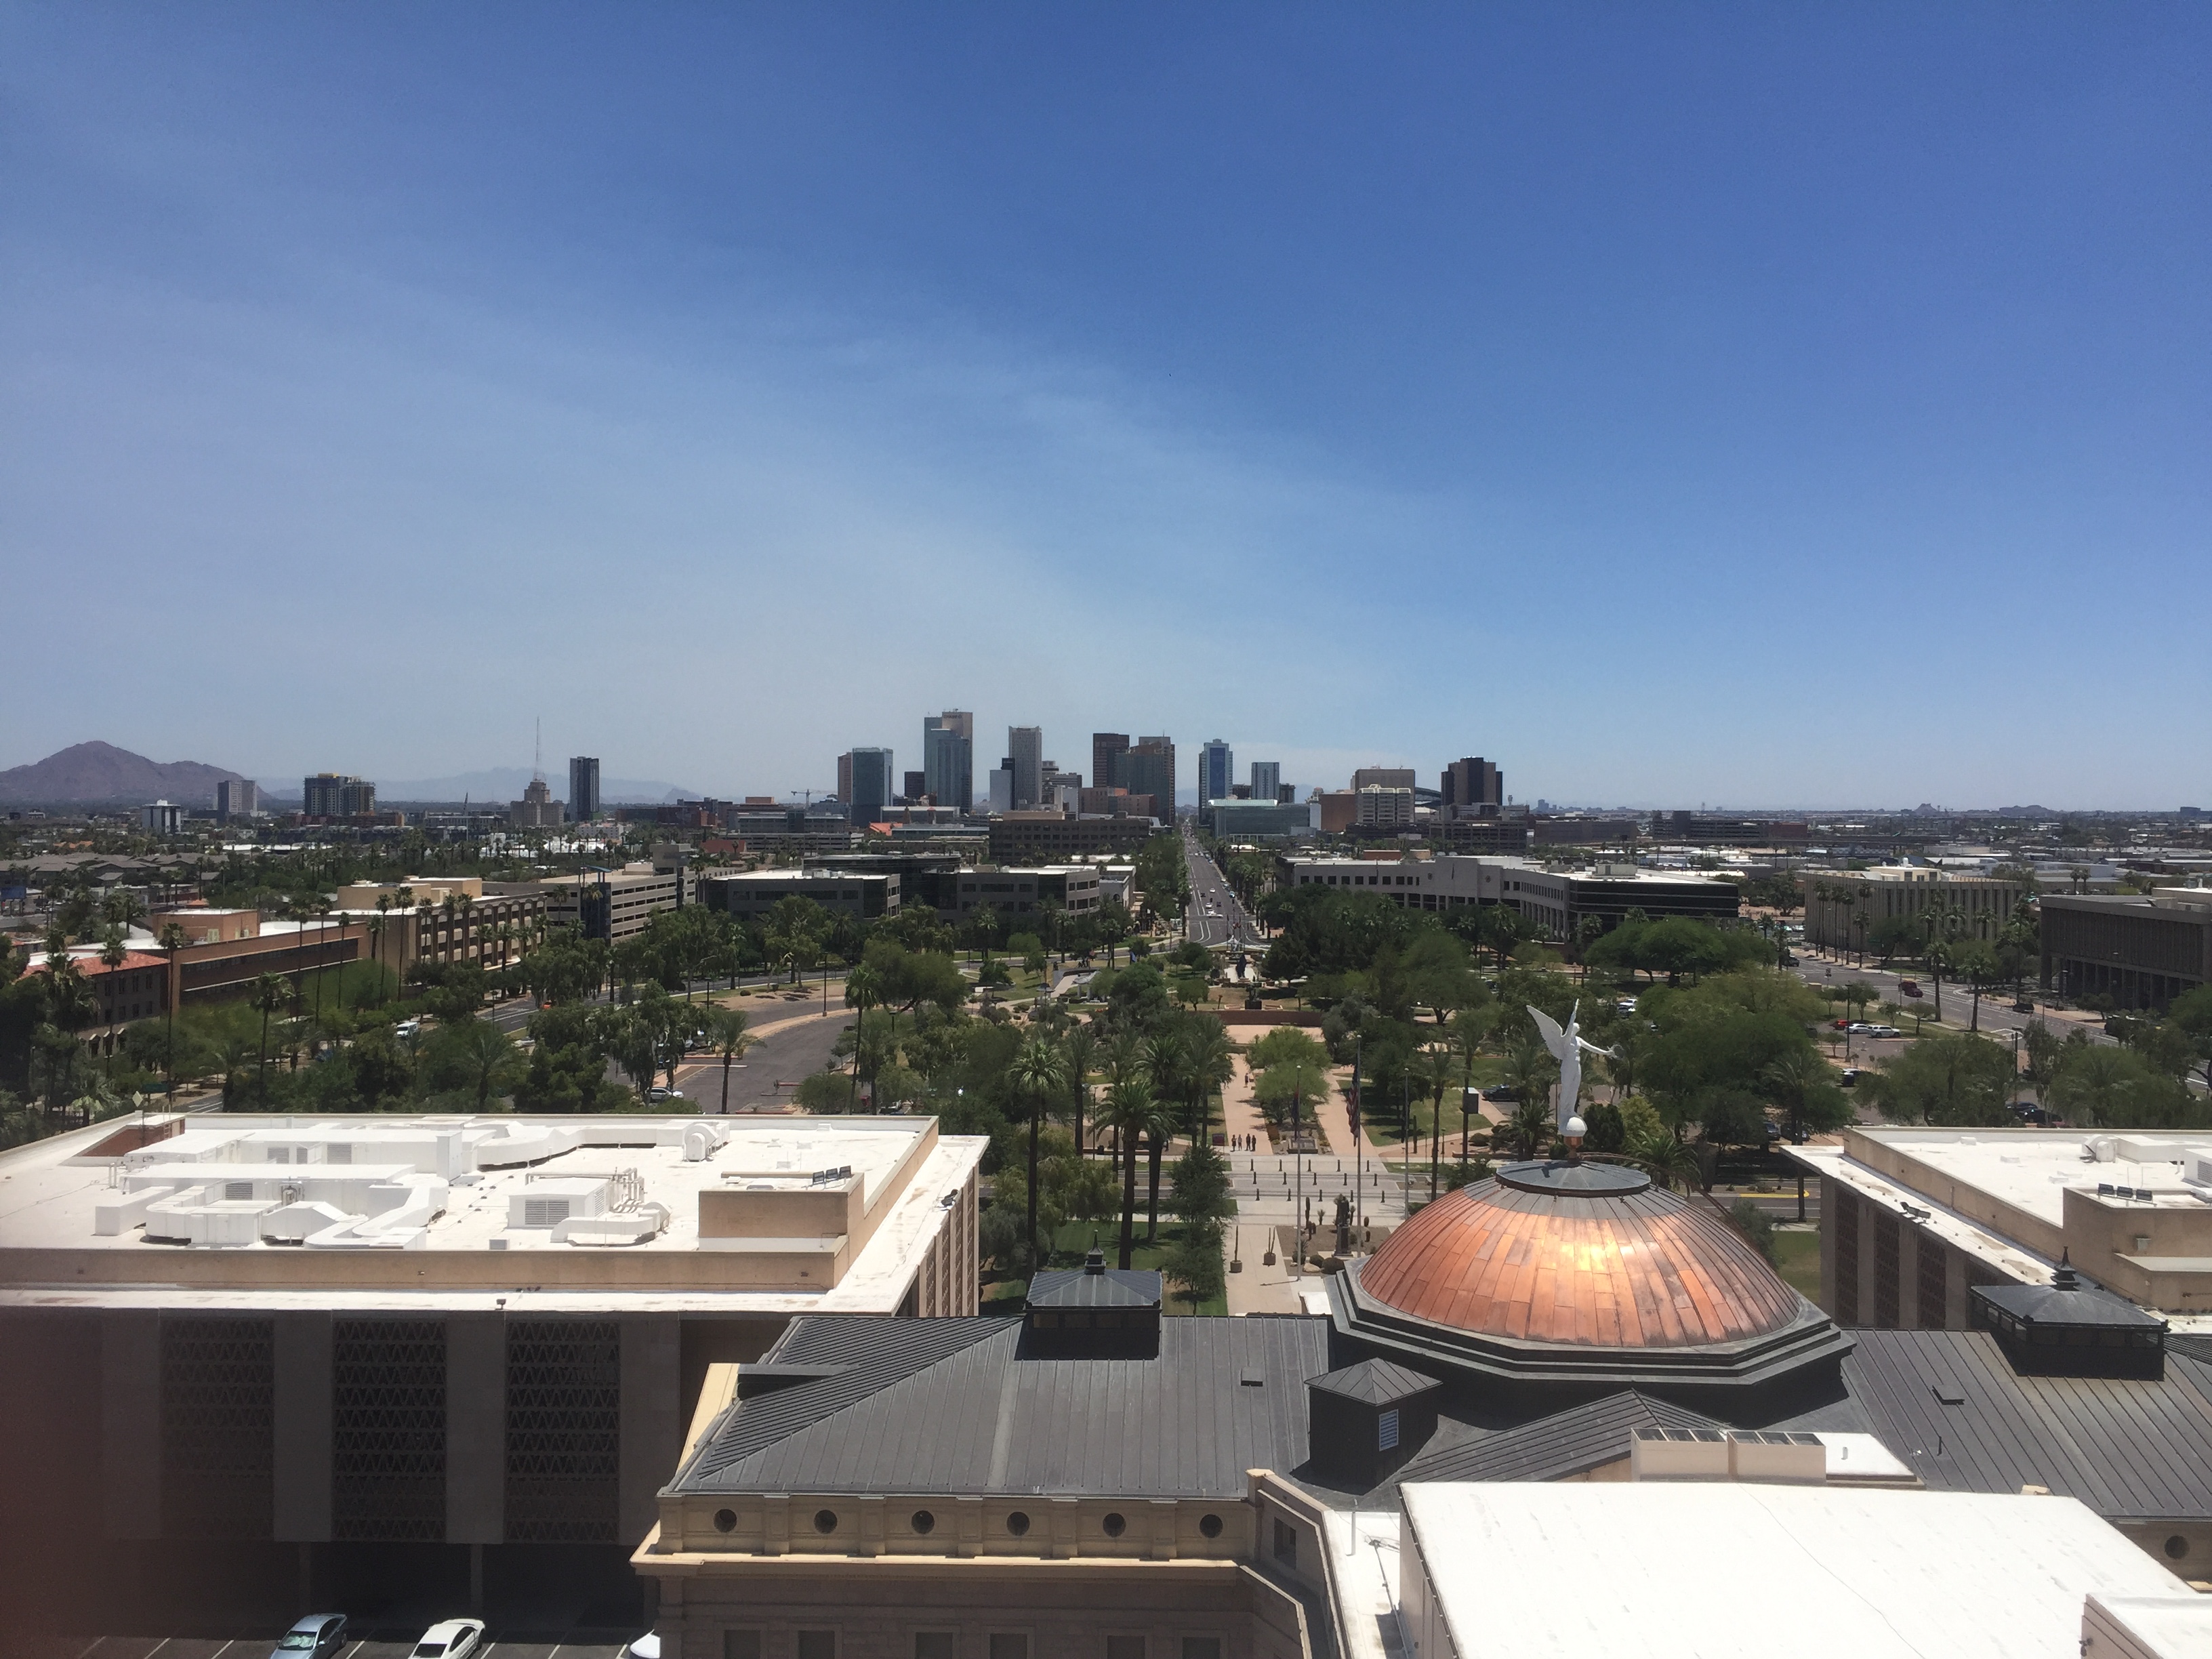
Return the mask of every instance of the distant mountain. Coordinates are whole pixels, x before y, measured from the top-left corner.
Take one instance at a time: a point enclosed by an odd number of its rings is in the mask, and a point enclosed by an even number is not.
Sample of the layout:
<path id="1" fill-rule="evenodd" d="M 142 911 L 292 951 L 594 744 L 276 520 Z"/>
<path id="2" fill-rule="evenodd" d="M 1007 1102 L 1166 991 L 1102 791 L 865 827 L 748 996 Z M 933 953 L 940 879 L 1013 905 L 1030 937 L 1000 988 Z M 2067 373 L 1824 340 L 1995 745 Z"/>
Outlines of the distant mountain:
<path id="1" fill-rule="evenodd" d="M 0 771 L 0 802 L 39 805 L 146 803 L 164 798 L 189 807 L 211 807 L 218 782 L 242 779 L 242 774 L 196 762 L 158 763 L 104 742 L 92 741 L 71 746 L 35 763 Z"/>
<path id="2" fill-rule="evenodd" d="M 514 767 L 489 769 L 434 778 L 389 781 L 375 779 L 380 805 L 404 802 L 507 802 L 520 799 L 532 775 L 527 769 Z M 684 798 L 699 799 L 701 793 L 664 781 L 603 778 L 601 797 L 607 803 L 659 803 Z M 568 793 L 565 767 L 548 769 L 547 781 L 555 799 L 565 799 Z M 286 798 L 298 798 L 300 781 L 293 779 L 282 787 Z M 278 786 L 264 784 L 264 792 L 273 792 Z"/>

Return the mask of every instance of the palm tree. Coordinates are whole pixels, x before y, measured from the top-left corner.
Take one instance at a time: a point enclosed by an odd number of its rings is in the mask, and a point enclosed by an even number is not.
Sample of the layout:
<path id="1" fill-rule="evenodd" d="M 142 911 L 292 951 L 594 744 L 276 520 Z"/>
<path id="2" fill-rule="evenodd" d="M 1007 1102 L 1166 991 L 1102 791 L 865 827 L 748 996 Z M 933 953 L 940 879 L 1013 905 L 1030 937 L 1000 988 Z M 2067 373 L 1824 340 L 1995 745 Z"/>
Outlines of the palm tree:
<path id="1" fill-rule="evenodd" d="M 706 1016 L 706 1036 L 710 1049 L 720 1055 L 722 1062 L 721 1115 L 726 1115 L 730 1073 L 734 1062 L 760 1039 L 749 1033 L 750 1017 L 742 1010 L 716 1006 L 708 1007 Z"/>
<path id="2" fill-rule="evenodd" d="M 1430 1095 L 1433 1103 L 1431 1142 L 1431 1202 L 1439 1195 L 1442 1100 L 1452 1080 L 1453 1068 L 1450 1054 L 1442 1050 L 1425 1049 L 1414 1055 L 1408 1069 L 1411 1085 L 1419 1092 Z"/>
<path id="3" fill-rule="evenodd" d="M 1066 1087 L 1067 1072 L 1064 1058 L 1047 1038 L 1033 1036 L 1017 1052 L 1007 1077 L 1017 1095 L 1026 1099 L 1030 1111 L 1027 1165 L 1027 1238 L 1030 1272 L 1035 1273 L 1042 1262 L 1037 1249 L 1037 1224 L 1040 1133 L 1047 1102 Z"/>
<path id="4" fill-rule="evenodd" d="M 1198 1093 L 1200 1139 L 1210 1139 L 1212 1097 L 1235 1076 L 1236 1045 L 1229 1039 L 1225 1030 L 1210 1023 L 1197 1040 L 1189 1060 L 1188 1072 Z"/>
<path id="5" fill-rule="evenodd" d="M 475 902 L 473 896 L 463 891 L 451 896 L 453 917 L 459 929 L 460 938 L 468 940 L 471 952 L 470 959 L 481 963 L 483 951 L 474 941 L 474 930 L 471 916 Z"/>
<path id="6" fill-rule="evenodd" d="M 1132 1266 L 1133 1248 L 1137 1139 L 1159 1115 L 1148 1086 L 1139 1079 L 1133 1076 L 1111 1085 L 1104 1103 L 1105 1123 L 1115 1132 L 1118 1157 L 1123 1170 L 1123 1199 L 1117 1264 L 1125 1270 Z"/>
<path id="7" fill-rule="evenodd" d="M 465 1063 L 476 1085 L 477 1113 L 485 1112 L 490 1090 L 513 1066 L 518 1053 L 507 1035 L 487 1020 L 471 1018 L 463 1021 L 459 1030 L 450 1035 L 448 1052 Z"/>
<path id="8" fill-rule="evenodd" d="M 1632 1138 L 1625 1150 L 1626 1155 L 1645 1170 L 1664 1187 L 1681 1185 L 1686 1191 L 1698 1177 L 1699 1169 L 1695 1154 L 1672 1133 L 1662 1129 Z"/>
<path id="9" fill-rule="evenodd" d="M 271 1015 L 293 1000 L 293 991 L 280 975 L 265 972 L 257 976 L 248 1000 L 249 1005 L 262 1015 L 258 1067 L 259 1091 L 262 1108 L 265 1110 L 268 1103 L 267 1072 L 269 1025 Z"/>
<path id="10" fill-rule="evenodd" d="M 175 1016 L 181 993 L 177 965 L 178 953 L 188 941 L 183 927 L 174 921 L 164 924 L 158 943 L 169 957 L 169 967 L 165 998 L 167 1030 L 165 1048 L 165 1071 L 168 1103 L 173 1108 L 175 1081 Z"/>
<path id="11" fill-rule="evenodd" d="M 382 994 L 383 975 L 381 950 L 383 935 L 392 906 L 392 895 L 380 893 L 376 904 L 376 915 L 368 924 L 372 935 L 372 957 L 376 965 L 376 974 L 380 992 L 380 1005 L 384 1000 Z"/>
<path id="12" fill-rule="evenodd" d="M 1073 1127 L 1077 1154 L 1083 1154 L 1085 1122 L 1090 1100 L 1088 1076 L 1097 1062 L 1098 1044 L 1094 1029 L 1087 1024 L 1081 1024 L 1070 1031 L 1063 1045 L 1068 1062 L 1074 1109 Z"/>

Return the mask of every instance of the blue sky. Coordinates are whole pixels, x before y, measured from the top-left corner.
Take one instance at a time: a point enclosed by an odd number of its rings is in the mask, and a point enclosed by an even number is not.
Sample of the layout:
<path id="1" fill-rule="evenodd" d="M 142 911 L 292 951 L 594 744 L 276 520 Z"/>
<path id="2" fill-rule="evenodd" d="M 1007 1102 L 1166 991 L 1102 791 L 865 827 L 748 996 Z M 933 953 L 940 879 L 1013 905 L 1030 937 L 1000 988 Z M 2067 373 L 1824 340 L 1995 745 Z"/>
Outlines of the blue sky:
<path id="1" fill-rule="evenodd" d="M 88 738 L 278 777 L 325 768 L 404 779 L 526 762 L 538 714 L 549 752 L 724 793 L 825 786 L 838 750 L 885 742 L 915 767 L 924 712 L 969 707 L 985 732 L 1038 722 L 1053 757 L 1085 768 L 1092 728 L 1223 738 L 1302 785 L 1340 785 L 1354 763 L 1496 758 L 1521 799 L 1671 805 L 2212 805 L 2212 679 L 2202 628 L 2212 559 L 2212 11 L 2191 7 L 184 7 L 0 6 L 0 556 L 15 628 L 0 766 Z"/>

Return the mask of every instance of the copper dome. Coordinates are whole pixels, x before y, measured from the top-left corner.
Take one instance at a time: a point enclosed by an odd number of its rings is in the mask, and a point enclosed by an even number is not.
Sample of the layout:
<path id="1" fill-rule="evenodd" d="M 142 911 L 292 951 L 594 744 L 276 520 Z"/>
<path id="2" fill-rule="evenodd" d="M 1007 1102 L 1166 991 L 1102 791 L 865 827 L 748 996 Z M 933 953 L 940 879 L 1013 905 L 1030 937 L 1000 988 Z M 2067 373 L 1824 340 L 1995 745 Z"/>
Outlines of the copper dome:
<path id="1" fill-rule="evenodd" d="M 1801 1322 L 1807 1306 L 1738 1231 L 1714 1210 L 1678 1197 L 1615 1165 L 1510 1165 L 1500 1178 L 1475 1184 L 1431 1204 L 1395 1231 L 1356 1274 L 1360 1297 L 1431 1325 L 1512 1343 L 1644 1351 L 1709 1347 L 1764 1337 Z"/>

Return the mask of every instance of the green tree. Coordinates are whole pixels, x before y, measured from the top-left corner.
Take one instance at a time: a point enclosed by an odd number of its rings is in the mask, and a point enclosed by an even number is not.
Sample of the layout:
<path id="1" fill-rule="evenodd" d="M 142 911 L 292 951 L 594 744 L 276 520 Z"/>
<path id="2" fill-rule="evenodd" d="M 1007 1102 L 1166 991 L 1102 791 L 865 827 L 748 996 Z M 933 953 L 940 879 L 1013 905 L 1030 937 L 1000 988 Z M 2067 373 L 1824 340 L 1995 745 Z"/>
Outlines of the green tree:
<path id="1" fill-rule="evenodd" d="M 1178 1287 L 1178 1294 L 1189 1304 L 1193 1313 L 1207 1302 L 1223 1296 L 1225 1284 L 1222 1250 L 1224 1230 L 1220 1222 L 1209 1218 L 1184 1222 L 1179 1239 L 1170 1250 L 1163 1265 L 1165 1277 Z"/>
<path id="2" fill-rule="evenodd" d="M 2157 1072 L 2138 1054 L 2117 1046 L 2086 1043 L 2066 1050 L 2046 1096 L 2051 1105 L 2072 1122 L 2112 1128 L 2168 1128 L 2180 1127 L 2191 1104 L 2185 1088 L 2177 1080 Z"/>
<path id="3" fill-rule="evenodd" d="M 2212 985 L 2198 985 L 2174 999 L 2167 1011 L 2167 1021 L 2186 1035 L 2192 1045 L 2196 1063 L 2202 1067 L 2207 1087 L 2212 1087 Z"/>
<path id="4" fill-rule="evenodd" d="M 1031 1272 L 1043 1261 L 1038 1251 L 1037 1212 L 1039 1146 L 1044 1116 L 1050 1101 L 1066 1087 L 1067 1074 L 1065 1059 L 1048 1039 L 1034 1036 L 1024 1043 L 1016 1054 L 1008 1075 L 1011 1086 L 1027 1109 L 1030 1124 L 1027 1172 L 1028 1196 L 1026 1241 Z"/>
<path id="5" fill-rule="evenodd" d="M 248 1000 L 249 1006 L 261 1015 L 261 1033 L 258 1069 L 260 1104 L 265 1112 L 268 1103 L 268 1039 L 270 1018 L 276 1012 L 290 1005 L 294 995 L 292 986 L 279 975 L 264 972 L 255 978 Z"/>
<path id="6" fill-rule="evenodd" d="M 705 1035 L 711 1050 L 721 1058 L 720 1112 L 727 1115 L 731 1070 L 735 1061 L 759 1040 L 749 1031 L 750 1018 L 743 1010 L 715 1005 L 705 1013 Z"/>
<path id="7" fill-rule="evenodd" d="M 1922 1038 L 1863 1077 L 1858 1086 L 1892 1121 L 1913 1121 L 1945 1127 L 1997 1126 L 2007 1122 L 2014 1072 L 2010 1048 L 1971 1033 L 1945 1033 Z"/>
<path id="8" fill-rule="evenodd" d="M 477 1112 L 484 1113 L 492 1094 L 511 1092 L 525 1071 L 521 1055 L 506 1033 L 487 1021 L 472 1018 L 441 1027 L 425 1047 L 420 1070 L 426 1083 L 433 1089 L 445 1085 L 473 1094 Z"/>
<path id="9" fill-rule="evenodd" d="M 1150 1133 L 1163 1115 L 1148 1087 L 1140 1078 L 1133 1075 L 1109 1085 L 1104 1102 L 1105 1123 L 1116 1134 L 1118 1158 L 1121 1166 L 1123 1185 L 1118 1257 L 1118 1267 L 1126 1269 L 1132 1266 L 1136 1199 L 1136 1174 L 1139 1139 Z"/>

